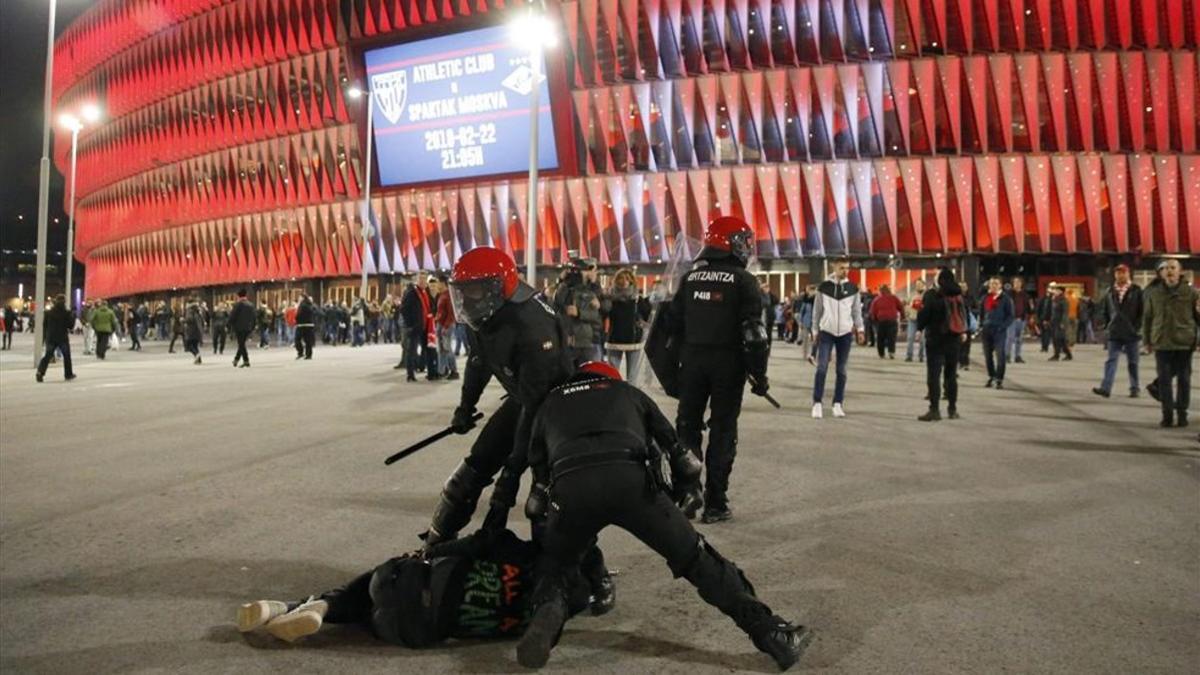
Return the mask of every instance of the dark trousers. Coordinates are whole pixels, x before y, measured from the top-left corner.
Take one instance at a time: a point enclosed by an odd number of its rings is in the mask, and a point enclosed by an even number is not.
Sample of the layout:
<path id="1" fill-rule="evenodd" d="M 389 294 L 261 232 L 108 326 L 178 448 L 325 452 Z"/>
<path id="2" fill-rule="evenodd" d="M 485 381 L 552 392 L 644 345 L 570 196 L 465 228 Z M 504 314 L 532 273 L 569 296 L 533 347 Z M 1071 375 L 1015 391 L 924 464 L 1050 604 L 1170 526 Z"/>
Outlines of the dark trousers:
<path id="1" fill-rule="evenodd" d="M 817 364 L 814 381 L 813 394 L 813 402 L 818 403 L 822 401 L 824 392 L 829 362 L 831 358 L 831 353 L 836 353 L 835 368 L 835 387 L 833 399 L 834 404 L 843 403 L 847 379 L 847 363 L 854 337 L 851 332 L 838 337 L 823 331 L 818 334 L 817 350 Z"/>
<path id="2" fill-rule="evenodd" d="M 894 355 L 896 350 L 896 343 L 898 332 L 898 321 L 880 321 L 877 325 L 877 331 L 876 344 L 878 355 L 882 358 L 886 353 Z"/>
<path id="3" fill-rule="evenodd" d="M 183 334 L 179 333 L 173 333 L 169 345 L 169 352 L 173 352 L 175 345 L 177 339 L 183 338 Z"/>
<path id="4" fill-rule="evenodd" d="M 7 350 L 11 349 L 13 331 L 13 327 L 6 325 L 3 334 L 3 341 L 1 346 L 0 344 L 0 348 Z"/>
<path id="5" fill-rule="evenodd" d="M 39 376 L 44 376 L 49 364 L 57 350 L 62 356 L 64 368 L 64 378 L 69 379 L 74 377 L 69 341 L 65 340 L 60 342 L 48 340 L 45 344 L 45 352 L 37 367 L 37 372 Z"/>
<path id="6" fill-rule="evenodd" d="M 1054 356 L 1059 356 L 1064 354 L 1068 357 L 1072 356 L 1070 345 L 1068 338 L 1068 327 L 1060 325 L 1053 328 L 1053 340 Z"/>
<path id="7" fill-rule="evenodd" d="M 313 348 L 315 344 L 315 330 L 313 326 L 297 326 L 295 336 L 295 344 L 297 355 L 308 359 L 312 359 Z"/>
<path id="8" fill-rule="evenodd" d="M 269 328 L 264 326 L 259 329 L 259 348 L 264 348 L 269 346 L 269 341 L 268 337 L 269 333 Z"/>
<path id="9" fill-rule="evenodd" d="M 133 350 L 141 350 L 141 345 L 137 326 L 133 325 L 129 331 L 129 335 L 132 342 L 130 349 Z"/>
<path id="10" fill-rule="evenodd" d="M 111 332 L 103 332 L 97 331 L 96 336 L 97 337 L 96 352 L 97 357 L 103 360 L 109 347 L 109 340 L 112 334 Z"/>
<path id="11" fill-rule="evenodd" d="M 1190 381 L 1192 369 L 1193 350 L 1155 350 L 1155 354 L 1161 406 L 1164 417 L 1171 416 L 1173 410 L 1185 414 L 1190 404 Z M 1174 384 L 1177 380 L 1177 391 Z"/>
<path id="12" fill-rule="evenodd" d="M 1053 339 L 1053 329 L 1049 322 L 1043 321 L 1040 324 L 1041 329 L 1040 334 L 1041 352 L 1048 352 Z"/>
<path id="13" fill-rule="evenodd" d="M 932 342 L 927 345 L 927 389 L 929 397 L 930 409 L 938 409 L 944 392 L 949 411 L 956 411 L 958 389 L 957 384 L 957 366 L 959 359 L 959 338 L 953 335 L 943 339 L 944 343 Z"/>
<path id="14" fill-rule="evenodd" d="M 981 336 L 986 366 L 989 379 L 1003 381 L 1006 372 L 1007 328 L 993 328 L 982 331 Z"/>
<path id="15" fill-rule="evenodd" d="M 225 328 L 218 328 L 213 330 L 213 354 L 222 354 L 225 347 L 227 332 Z"/>
<path id="16" fill-rule="evenodd" d="M 729 479 L 735 458 L 738 434 L 737 425 L 743 398 L 746 378 L 740 351 L 736 349 L 687 346 L 683 351 L 679 377 L 680 395 L 677 411 L 676 426 L 679 439 L 683 446 L 702 458 L 705 464 L 705 501 L 707 506 L 717 508 L 726 507 Z M 710 407 L 708 451 L 701 453 L 704 411 Z"/>
<path id="17" fill-rule="evenodd" d="M 959 367 L 965 367 L 969 366 L 970 359 L 971 347 L 973 340 L 969 334 L 966 339 L 960 342 L 958 347 L 959 353 Z"/>
<path id="18" fill-rule="evenodd" d="M 409 333 L 405 338 L 405 351 L 407 375 L 410 378 L 416 378 L 416 372 L 423 369 L 423 357 L 422 353 L 424 342 L 423 336 Z"/>
<path id="19" fill-rule="evenodd" d="M 199 338 L 192 338 L 184 337 L 184 351 L 198 357 L 200 356 L 199 350 L 200 340 Z"/>
<path id="20" fill-rule="evenodd" d="M 771 610 L 756 597 L 753 587 L 739 568 L 723 557 L 700 537 L 684 515 L 663 492 L 649 487 L 647 470 L 633 461 L 581 469 L 557 478 L 552 485 L 550 498 L 555 507 L 549 511 L 543 542 L 543 554 L 538 566 L 539 581 L 532 600 L 537 605 L 548 602 L 566 604 L 564 578 L 579 562 L 600 531 L 611 524 L 624 529 L 660 555 L 676 577 L 684 577 L 695 586 L 702 599 L 728 616 L 742 629 L 753 635 L 762 630 L 772 615 Z"/>
<path id="21" fill-rule="evenodd" d="M 249 364 L 248 352 L 247 350 L 246 343 L 250 335 L 250 333 L 235 332 L 235 337 L 237 344 L 237 351 L 235 355 L 234 364 L 238 363 L 240 358 L 244 363 Z"/>

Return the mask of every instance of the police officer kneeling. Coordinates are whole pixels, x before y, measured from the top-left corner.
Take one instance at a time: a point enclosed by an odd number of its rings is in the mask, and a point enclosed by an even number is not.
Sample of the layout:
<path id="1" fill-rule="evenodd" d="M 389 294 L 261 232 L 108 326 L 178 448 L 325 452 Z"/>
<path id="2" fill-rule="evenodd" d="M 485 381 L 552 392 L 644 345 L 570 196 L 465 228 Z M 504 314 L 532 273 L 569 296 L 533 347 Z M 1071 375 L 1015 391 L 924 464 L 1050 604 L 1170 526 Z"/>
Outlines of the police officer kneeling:
<path id="1" fill-rule="evenodd" d="M 526 632 L 517 646 L 518 661 L 527 668 L 544 666 L 568 616 L 566 592 L 581 557 L 601 530 L 611 524 L 626 530 L 664 557 L 674 575 L 691 581 L 705 601 L 721 610 L 784 670 L 795 664 L 811 637 L 810 631 L 779 618 L 755 596 L 753 588 L 738 567 L 721 556 L 694 529 L 667 491 L 684 504 L 699 499 L 700 462 L 688 451 L 678 446 L 672 426 L 648 396 L 620 378 L 619 371 L 604 362 L 585 362 L 573 377 L 548 395 L 533 422 L 529 456 L 535 482 L 525 509 L 532 519 L 545 518 L 543 553 L 538 567 L 539 581 L 532 599 L 535 608 Z M 674 487 L 670 488 L 662 469 L 663 458 L 658 448 L 666 448 Z"/>

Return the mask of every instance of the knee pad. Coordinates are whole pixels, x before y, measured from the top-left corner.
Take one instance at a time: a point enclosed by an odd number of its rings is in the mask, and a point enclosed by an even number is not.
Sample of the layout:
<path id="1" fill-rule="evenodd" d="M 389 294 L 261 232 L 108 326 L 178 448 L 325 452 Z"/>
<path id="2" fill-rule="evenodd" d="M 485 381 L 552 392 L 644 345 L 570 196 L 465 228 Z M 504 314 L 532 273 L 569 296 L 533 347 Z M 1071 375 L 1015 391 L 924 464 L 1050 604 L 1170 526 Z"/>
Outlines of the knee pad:
<path id="1" fill-rule="evenodd" d="M 481 474 L 463 460 L 447 480 L 443 488 L 439 503 L 434 512 L 431 527 L 432 534 L 442 539 L 452 538 L 468 523 L 475 509 L 482 491 L 491 483 L 491 479 Z"/>

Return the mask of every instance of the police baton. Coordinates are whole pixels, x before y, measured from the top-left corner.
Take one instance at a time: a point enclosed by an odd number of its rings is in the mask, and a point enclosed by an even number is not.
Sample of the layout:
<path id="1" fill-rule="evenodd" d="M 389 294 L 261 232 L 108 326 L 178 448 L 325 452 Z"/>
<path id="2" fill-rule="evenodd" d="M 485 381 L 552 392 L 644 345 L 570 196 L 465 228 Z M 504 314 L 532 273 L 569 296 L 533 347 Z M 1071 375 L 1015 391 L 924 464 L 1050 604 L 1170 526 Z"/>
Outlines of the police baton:
<path id="1" fill-rule="evenodd" d="M 385 461 L 385 465 L 390 465 L 446 437 L 456 433 L 452 425 L 388 457 Z M 477 412 L 470 418 L 476 422 L 484 417 L 483 412 Z"/>
<path id="2" fill-rule="evenodd" d="M 778 409 L 782 408 L 781 404 L 768 393 L 770 392 L 765 392 L 760 395 L 771 404 L 774 408 Z M 752 385 L 753 386 L 757 385 L 757 382 L 753 376 L 747 376 Z"/>

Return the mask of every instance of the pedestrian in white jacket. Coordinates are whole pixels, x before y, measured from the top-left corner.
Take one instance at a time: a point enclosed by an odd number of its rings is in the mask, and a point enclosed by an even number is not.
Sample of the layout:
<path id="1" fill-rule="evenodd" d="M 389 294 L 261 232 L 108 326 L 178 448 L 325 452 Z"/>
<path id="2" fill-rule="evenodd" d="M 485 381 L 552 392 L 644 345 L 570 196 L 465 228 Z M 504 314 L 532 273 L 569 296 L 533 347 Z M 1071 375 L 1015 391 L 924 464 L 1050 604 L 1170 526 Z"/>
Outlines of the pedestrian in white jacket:
<path id="1" fill-rule="evenodd" d="M 813 309 L 813 333 L 817 354 L 817 366 L 813 390 L 812 418 L 823 418 L 823 398 L 828 367 L 831 356 L 836 352 L 835 373 L 835 386 L 832 411 L 835 418 L 845 417 L 843 405 L 847 376 L 846 368 L 853 338 L 862 344 L 864 327 L 859 287 L 847 279 L 849 264 L 845 259 L 833 262 L 833 274 L 818 286 Z"/>

